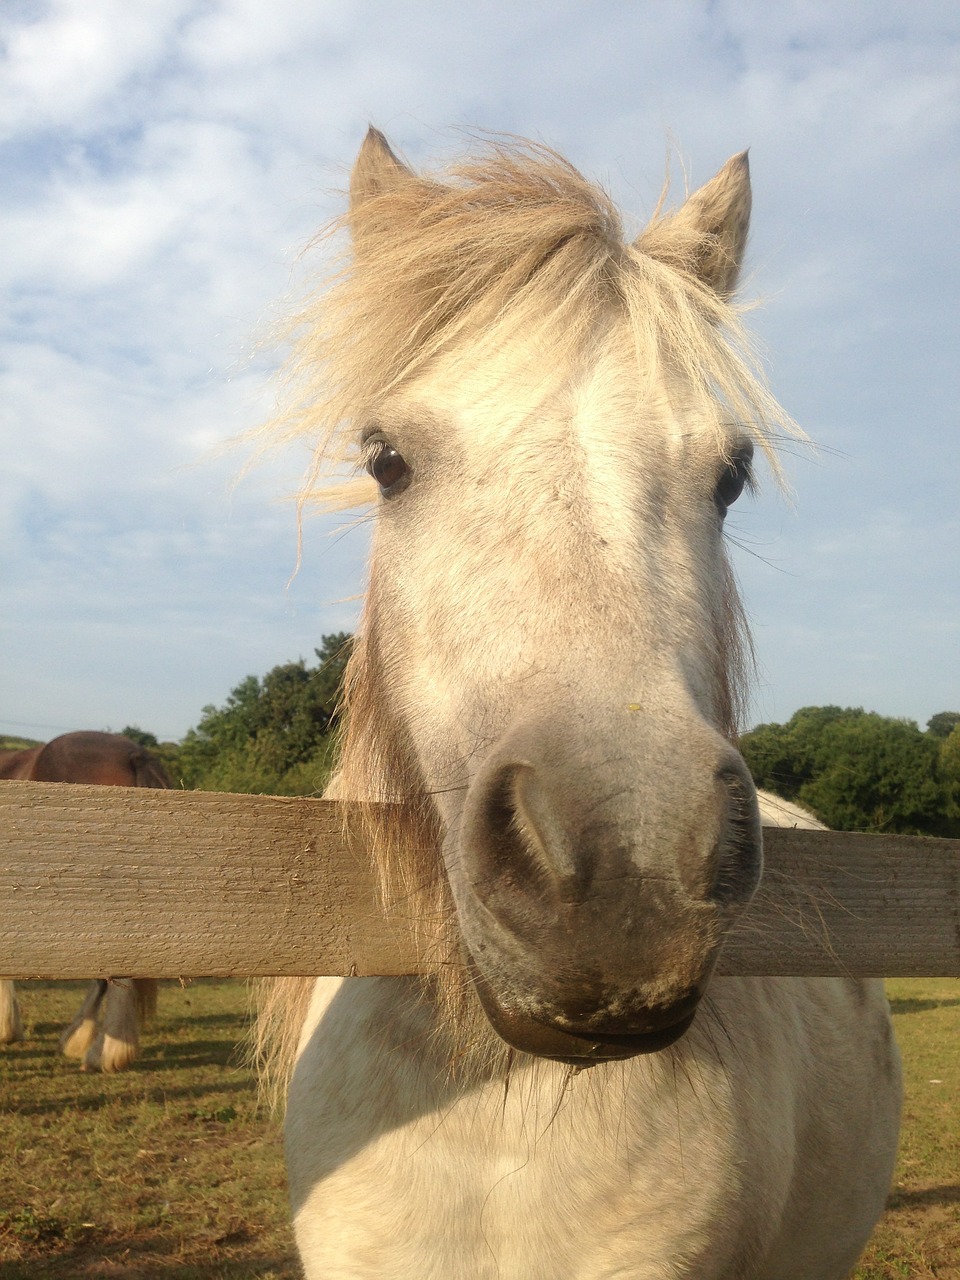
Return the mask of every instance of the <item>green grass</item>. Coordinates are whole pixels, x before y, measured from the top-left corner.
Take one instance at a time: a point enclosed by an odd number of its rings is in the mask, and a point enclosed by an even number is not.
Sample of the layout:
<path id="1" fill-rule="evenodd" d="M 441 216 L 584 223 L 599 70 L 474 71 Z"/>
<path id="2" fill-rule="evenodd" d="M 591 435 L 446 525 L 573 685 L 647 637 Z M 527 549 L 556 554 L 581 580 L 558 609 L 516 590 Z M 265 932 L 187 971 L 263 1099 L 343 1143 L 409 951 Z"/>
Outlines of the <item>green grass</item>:
<path id="1" fill-rule="evenodd" d="M 278 1125 L 257 1108 L 253 1080 L 235 1048 L 245 1032 L 247 998 L 244 983 L 203 981 L 185 988 L 163 984 L 158 1018 L 144 1038 L 143 1055 L 131 1071 L 112 1077 L 83 1073 L 56 1053 L 57 1034 L 80 1002 L 84 983 L 32 983 L 21 987 L 28 1040 L 0 1052 L 0 1280 L 79 1280 L 86 1276 L 125 1280 L 294 1280 L 299 1275 L 288 1220 Z M 900 980 L 888 983 L 906 1068 L 907 1100 L 901 1153 L 891 1202 L 856 1273 L 856 1280 L 960 1280 L 960 981 Z"/>
<path id="2" fill-rule="evenodd" d="M 299 1275 L 289 1228 L 278 1126 L 258 1109 L 253 1081 L 236 1048 L 245 1031 L 247 998 L 244 983 L 203 981 L 185 988 L 163 983 L 158 1017 L 144 1039 L 143 1056 L 129 1071 L 112 1076 L 85 1073 L 56 1053 L 58 1032 L 78 1006 L 85 983 L 30 983 L 20 988 L 28 1040 L 0 1051 L 0 1107 L 3 1142 L 0 1157 L 0 1280 L 74 1280 L 89 1276 L 178 1280 L 290 1280 Z"/>
<path id="3" fill-rule="evenodd" d="M 904 1063 L 906 1096 L 900 1152 L 893 1191 L 886 1211 L 855 1274 L 857 1280 L 960 1280 L 960 981 L 952 979 L 900 979 L 887 982 Z"/>

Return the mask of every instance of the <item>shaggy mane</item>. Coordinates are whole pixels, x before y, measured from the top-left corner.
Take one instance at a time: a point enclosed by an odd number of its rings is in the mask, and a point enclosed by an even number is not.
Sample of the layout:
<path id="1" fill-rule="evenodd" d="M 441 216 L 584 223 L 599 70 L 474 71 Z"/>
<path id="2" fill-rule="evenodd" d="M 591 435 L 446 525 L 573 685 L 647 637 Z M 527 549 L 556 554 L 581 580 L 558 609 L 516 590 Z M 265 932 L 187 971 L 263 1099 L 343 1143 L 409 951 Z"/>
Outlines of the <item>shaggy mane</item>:
<path id="1" fill-rule="evenodd" d="M 548 343 L 554 368 L 571 358 L 585 336 L 611 308 L 627 322 L 643 383 L 652 384 L 661 368 L 712 412 L 734 420 L 761 444 L 778 476 L 772 442 L 780 435 L 802 435 L 769 392 L 734 305 L 700 282 L 699 267 L 717 248 L 716 236 L 696 234 L 660 210 L 635 243 L 625 243 L 619 214 L 607 194 L 551 149 L 525 140 L 491 142 L 476 156 L 438 176 L 410 178 L 391 190 L 357 202 L 318 236 L 316 244 L 340 242 L 341 255 L 330 277 L 292 318 L 283 410 L 262 432 L 274 443 L 305 438 L 313 444 L 313 458 L 299 501 L 345 510 L 373 499 L 375 486 L 356 476 L 358 431 L 382 399 L 406 384 L 434 360 L 467 340 L 504 344 L 521 335 Z"/>

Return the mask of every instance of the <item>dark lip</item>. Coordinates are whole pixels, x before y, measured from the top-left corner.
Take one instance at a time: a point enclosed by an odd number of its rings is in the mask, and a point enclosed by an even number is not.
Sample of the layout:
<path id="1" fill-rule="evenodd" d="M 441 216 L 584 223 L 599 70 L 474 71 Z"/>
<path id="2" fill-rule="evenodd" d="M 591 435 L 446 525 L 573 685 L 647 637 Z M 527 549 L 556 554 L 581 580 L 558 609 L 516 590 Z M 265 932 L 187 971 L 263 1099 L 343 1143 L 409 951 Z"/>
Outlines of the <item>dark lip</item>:
<path id="1" fill-rule="evenodd" d="M 553 1023 L 514 1013 L 503 1008 L 475 963 L 469 965 L 470 975 L 487 1017 L 496 1033 L 510 1046 L 525 1053 L 581 1068 L 658 1052 L 675 1043 L 690 1027 L 695 1017 L 697 1007 L 688 1000 L 679 1003 L 676 1021 L 649 1031 L 626 1033 L 585 1031 L 580 1033 L 562 1028 Z"/>
<path id="2" fill-rule="evenodd" d="M 618 1061 L 662 1051 L 680 1039 L 692 1025 L 695 1017 L 695 1011 L 669 1027 L 658 1031 L 629 1035 L 594 1035 L 590 1037 L 578 1037 L 565 1032 L 571 1042 L 571 1054 L 552 1053 L 548 1055 L 554 1060 L 581 1067 L 595 1065 L 601 1062 Z"/>

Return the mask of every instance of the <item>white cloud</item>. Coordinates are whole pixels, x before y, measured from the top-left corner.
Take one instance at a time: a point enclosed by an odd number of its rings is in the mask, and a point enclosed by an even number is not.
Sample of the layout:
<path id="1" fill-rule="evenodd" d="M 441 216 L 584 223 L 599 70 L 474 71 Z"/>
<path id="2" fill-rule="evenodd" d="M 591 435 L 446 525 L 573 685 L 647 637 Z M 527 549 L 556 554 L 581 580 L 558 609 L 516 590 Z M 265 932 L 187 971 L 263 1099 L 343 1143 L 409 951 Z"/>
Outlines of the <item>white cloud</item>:
<path id="1" fill-rule="evenodd" d="M 91 110 L 119 92 L 133 78 L 152 74 L 160 61 L 182 15 L 190 6 L 187 0 L 138 0 L 134 5 L 122 0 L 53 0 L 36 19 L 18 22 L 8 15 L 0 24 L 5 49 L 0 80 L 0 119 L 4 119 L 11 134 L 19 129 L 30 133 L 53 125 L 75 130 Z"/>
<path id="2" fill-rule="evenodd" d="M 953 5 L 782 3 L 730 0 L 711 6 L 644 3 L 451 6 L 428 0 L 393 7 L 357 0 L 143 0 L 62 0 L 1 11 L 0 113 L 10 129 L 0 157 L 0 286 L 0 409 L 6 441 L 0 491 L 4 546 L 18 555 L 8 595 L 18 622 L 4 643 L 25 716 L 43 699 L 32 655 L 62 636 L 46 668 L 92 669 L 106 644 L 124 698 L 137 686 L 121 655 L 126 642 L 178 677 L 150 706 L 158 726 L 181 733 L 225 682 L 303 651 L 303 636 L 337 628 L 360 576 L 358 562 L 309 533 L 305 574 L 286 595 L 295 535 L 288 510 L 257 517 L 269 496 L 292 488 L 302 457 L 277 458 L 230 506 L 226 482 L 240 460 L 202 455 L 267 412 L 270 354 L 245 359 L 272 314 L 273 299 L 302 282 L 295 252 L 333 212 L 367 120 L 374 120 L 417 163 L 461 146 L 445 127 L 473 125 L 531 134 L 559 147 L 636 213 L 657 200 L 668 141 L 675 137 L 697 183 L 740 147 L 751 144 L 755 184 L 754 286 L 770 303 L 753 320 L 770 347 L 775 385 L 814 436 L 851 456 L 800 469 L 798 519 L 786 519 L 765 503 L 748 528 L 792 577 L 749 564 L 744 573 L 764 620 L 760 651 L 787 706 L 824 676 L 824 659 L 796 642 L 813 610 L 838 683 L 855 675 L 839 651 L 861 652 L 849 603 L 862 600 L 874 650 L 899 655 L 906 607 L 924 681 L 903 667 L 896 711 L 927 696 L 946 663 L 943 621 L 957 602 L 953 562 L 929 556 L 928 540 L 949 535 L 925 513 L 948 500 L 956 479 L 957 217 L 960 204 L 960 20 Z M 77 676 L 56 691 L 94 723 L 95 696 L 118 706 L 108 682 Z M 859 699 L 887 710 L 891 673 L 875 671 Z M 940 586 L 915 566 L 939 564 Z M 852 538 L 854 519 L 876 535 Z M 113 724 L 136 717 L 111 708 Z"/>

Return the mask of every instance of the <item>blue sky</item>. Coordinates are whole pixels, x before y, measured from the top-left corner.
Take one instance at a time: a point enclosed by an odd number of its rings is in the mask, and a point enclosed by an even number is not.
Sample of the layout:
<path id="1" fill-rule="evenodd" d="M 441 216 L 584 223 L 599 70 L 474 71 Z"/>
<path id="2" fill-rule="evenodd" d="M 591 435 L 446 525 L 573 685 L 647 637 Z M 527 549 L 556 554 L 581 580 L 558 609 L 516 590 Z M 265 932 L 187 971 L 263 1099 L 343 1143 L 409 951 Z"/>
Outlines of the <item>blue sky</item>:
<path id="1" fill-rule="evenodd" d="M 276 357 L 266 338 L 284 302 L 307 284 L 299 250 L 341 206 L 339 192 L 370 120 L 416 165 L 452 155 L 470 126 L 543 139 L 609 188 L 637 227 L 656 202 L 668 157 L 677 184 L 704 182 L 729 155 L 749 145 L 756 197 L 746 292 L 763 303 L 750 322 L 762 340 L 774 389 L 821 449 L 787 458 L 793 503 L 768 490 L 730 517 L 737 563 L 761 665 L 752 719 L 781 721 L 803 704 L 841 703 L 920 720 L 960 705 L 960 320 L 960 11 L 954 3 L 839 5 L 831 0 L 576 3 L 384 4 L 319 0 L 9 0 L 0 10 L 0 731 L 46 738 L 63 729 L 141 727 L 177 739 L 245 676 L 311 653 L 323 633 L 352 628 L 363 580 L 364 534 L 317 518 L 307 526 L 303 569 L 292 581 L 297 529 L 289 501 L 305 459 L 286 453 L 236 482 L 244 455 L 219 447 L 269 414 Z"/>

